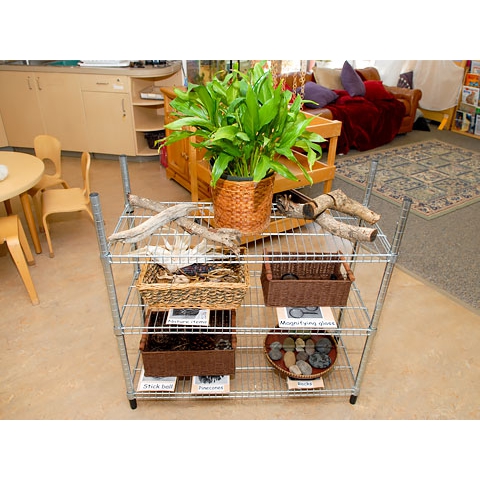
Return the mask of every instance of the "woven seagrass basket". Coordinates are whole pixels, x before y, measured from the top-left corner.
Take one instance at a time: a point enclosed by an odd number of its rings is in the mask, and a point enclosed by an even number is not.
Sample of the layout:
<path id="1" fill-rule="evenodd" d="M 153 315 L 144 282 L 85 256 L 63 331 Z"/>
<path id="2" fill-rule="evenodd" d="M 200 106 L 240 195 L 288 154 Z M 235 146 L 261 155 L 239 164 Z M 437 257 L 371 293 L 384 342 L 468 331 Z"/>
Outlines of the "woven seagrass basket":
<path id="1" fill-rule="evenodd" d="M 246 263 L 230 264 L 236 269 L 238 281 L 205 281 L 201 278 L 194 278 L 188 283 L 159 282 L 156 277 L 164 269 L 160 264 L 143 264 L 136 285 L 136 286 L 145 304 L 152 308 L 163 309 L 185 307 L 217 310 L 238 308 L 242 302 L 250 285 L 249 271 Z M 242 248 L 243 252 L 247 250 Z"/>
<path id="2" fill-rule="evenodd" d="M 273 254 L 272 261 L 265 261 L 262 267 L 261 280 L 265 306 L 346 306 L 352 282 L 355 280 L 353 273 L 346 262 L 328 262 L 308 261 L 309 255 L 300 262 L 294 260 L 285 263 L 285 256 L 275 252 L 271 254 L 267 252 L 268 256 Z M 341 272 L 341 264 L 346 272 Z M 334 255 L 330 254 L 333 261 Z"/>
<path id="3" fill-rule="evenodd" d="M 214 220 L 216 228 L 229 228 L 236 229 L 245 235 L 252 235 L 264 232 L 269 227 L 271 213 L 275 175 L 270 175 L 259 182 L 247 181 L 236 181 L 220 178 L 212 192 L 212 199 L 214 210 Z"/>
<path id="4" fill-rule="evenodd" d="M 158 377 L 169 376 L 224 375 L 233 375 L 235 371 L 235 361 L 236 335 L 224 331 L 236 327 L 236 310 L 219 310 L 210 312 L 210 326 L 221 325 L 222 333 L 189 333 L 183 334 L 178 326 L 177 333 L 157 333 L 143 334 L 140 343 L 140 349 L 146 376 Z M 145 323 L 150 327 L 160 328 L 165 322 L 168 311 L 150 311 Z M 229 348 L 219 349 L 201 349 L 208 340 L 214 344 L 224 343 L 228 342 Z M 163 350 L 159 346 L 166 341 L 174 346 L 169 350 Z M 189 349 L 179 350 L 182 342 L 189 345 Z M 188 327 L 184 327 L 187 332 Z"/>

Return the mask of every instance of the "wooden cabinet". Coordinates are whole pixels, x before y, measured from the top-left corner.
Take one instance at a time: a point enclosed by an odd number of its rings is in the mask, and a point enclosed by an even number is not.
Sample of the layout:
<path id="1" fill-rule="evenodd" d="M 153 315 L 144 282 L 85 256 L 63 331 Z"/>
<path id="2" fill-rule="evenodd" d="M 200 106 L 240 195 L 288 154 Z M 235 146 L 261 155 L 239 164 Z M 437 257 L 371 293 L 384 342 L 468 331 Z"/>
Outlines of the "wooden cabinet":
<path id="1" fill-rule="evenodd" d="M 164 86 L 183 85 L 181 62 L 174 61 L 161 68 L 140 69 L 130 68 L 32 67 L 26 66 L 14 67 L 0 66 L 0 114 L 3 119 L 6 137 L 5 146 L 33 148 L 33 139 L 40 134 L 49 134 L 59 138 L 63 150 L 83 151 L 116 155 L 123 154 L 130 156 L 158 156 L 158 148 L 149 148 L 145 134 L 164 130 L 164 99 L 143 99 L 140 93 L 147 88 Z"/>
<path id="2" fill-rule="evenodd" d="M 44 124 L 44 132 L 49 134 L 59 139 L 63 150 L 78 151 L 83 151 L 87 143 L 87 135 L 84 111 L 82 98 L 79 86 L 79 75 L 62 74 L 52 73 L 42 73 L 35 75 L 35 83 L 37 90 L 37 95 Z"/>
<path id="3" fill-rule="evenodd" d="M 122 154 L 133 156 L 136 154 L 133 132 L 129 98 L 127 94 L 121 94 L 98 92 L 83 92 L 83 98 L 87 125 L 88 145 L 90 151 L 108 154 Z"/>
<path id="4" fill-rule="evenodd" d="M 28 147 L 33 148 L 33 140 L 35 136 L 40 134 L 45 133 L 42 116 L 39 103 L 37 97 L 37 89 L 35 83 L 35 77 L 33 72 L 2 72 L 0 76 L 0 113 L 2 117 L 9 146 Z"/>
<path id="5" fill-rule="evenodd" d="M 8 142 L 1 115 L 0 116 L 0 147 L 4 147 L 8 146 Z"/>
<path id="6" fill-rule="evenodd" d="M 129 92 L 130 88 L 129 78 L 123 76 L 101 75 L 84 75 L 81 79 L 81 87 L 87 127 L 88 147 L 90 151 L 99 153 L 134 156 L 136 155 L 135 141 L 133 129 L 132 111 Z"/>
<path id="7" fill-rule="evenodd" d="M 82 100 L 76 76 L 51 73 L 25 72 L 2 72 L 0 76 L 0 108 L 9 145 L 16 147 L 33 147 L 33 140 L 36 135 L 47 133 L 61 139 L 62 148 L 66 150 L 82 150 L 86 141 L 86 134 Z"/>

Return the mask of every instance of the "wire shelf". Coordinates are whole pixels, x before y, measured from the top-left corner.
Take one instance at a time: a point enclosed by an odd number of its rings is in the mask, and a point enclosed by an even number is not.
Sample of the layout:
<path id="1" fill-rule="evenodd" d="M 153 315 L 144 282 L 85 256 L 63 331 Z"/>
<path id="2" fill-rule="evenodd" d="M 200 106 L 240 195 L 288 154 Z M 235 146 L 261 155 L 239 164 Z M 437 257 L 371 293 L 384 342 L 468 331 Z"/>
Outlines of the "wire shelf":
<path id="1" fill-rule="evenodd" d="M 352 242 L 325 231 L 313 220 L 300 225 L 296 221 L 281 223 L 286 219 L 273 204 L 270 231 L 252 238 L 243 239 L 244 250 L 239 256 L 225 247 L 210 241 L 203 250 L 193 248 L 205 241 L 201 236 L 187 234 L 173 221 L 149 233 L 145 239 L 132 243 L 109 240 L 106 235 L 98 195 L 91 195 L 102 263 L 127 392 L 131 407 L 136 408 L 136 399 L 175 399 L 324 397 L 350 396 L 350 403 L 355 403 L 365 371 L 368 357 L 400 246 L 411 203 L 411 199 L 404 199 L 399 221 L 391 245 L 379 226 L 375 226 L 378 233 L 372 242 Z M 292 329 L 279 328 L 276 307 L 265 307 L 260 277 L 263 263 L 274 259 L 278 262 L 347 262 L 353 268 L 362 263 L 383 263 L 383 274 L 378 277 L 378 291 L 372 305 L 366 306 L 355 281 L 351 284 L 347 305 L 330 307 L 336 323 L 334 328 L 311 330 L 333 336 L 337 342 L 337 358 L 333 369 L 323 377 L 324 388 L 289 389 L 285 378 L 267 361 L 263 348 L 266 333 L 292 334 Z M 149 312 L 136 287 L 142 264 L 150 263 L 191 265 L 197 263 L 227 263 L 248 263 L 250 286 L 242 303 L 237 310 L 235 326 L 226 321 L 207 327 L 161 325 L 147 328 L 145 322 Z M 192 377 L 177 377 L 175 392 L 139 391 L 137 386 L 142 370 L 142 358 L 139 348 L 140 336 L 145 333 L 180 334 L 190 333 L 231 334 L 237 336 L 235 375 L 230 375 L 230 392 L 225 394 L 192 394 Z M 138 226 L 153 217 L 158 212 L 133 207 L 127 203 L 112 233 L 122 232 Z M 187 218 L 207 228 L 213 227 L 213 208 L 210 202 L 191 203 Z M 364 226 L 357 218 L 331 211 L 332 216 L 338 221 L 353 226 Z M 120 157 L 125 194 L 130 191 L 125 157 Z M 182 253 L 175 253 L 175 262 L 162 248 L 173 246 L 183 246 Z M 117 292 L 121 289 L 126 292 L 124 302 L 119 302 Z M 165 209 L 176 204 L 172 202 L 162 202 Z M 370 178 L 369 192 L 373 183 L 375 167 Z"/>
<path id="2" fill-rule="evenodd" d="M 280 252 L 284 257 L 282 261 L 289 262 L 294 255 L 296 262 L 310 262 L 314 253 L 314 262 L 342 261 L 341 256 L 348 262 L 383 262 L 391 258 L 391 246 L 380 227 L 375 226 L 378 232 L 374 242 L 361 242 L 361 248 L 357 248 L 348 240 L 343 239 L 323 230 L 317 223 L 310 221 L 301 227 L 264 233 L 254 240 L 246 244 L 247 252 L 238 258 L 224 246 L 221 258 L 215 258 L 207 254 L 182 253 L 176 256 L 180 262 L 185 264 L 230 261 L 242 261 L 251 264 L 263 262 L 273 257 L 265 252 Z M 193 247 L 203 240 L 198 236 L 184 233 L 173 221 L 154 232 L 146 239 L 134 244 L 120 241 L 108 241 L 109 260 L 113 263 L 139 263 L 153 262 L 162 263 L 161 248 L 168 244 L 172 245 L 183 238 Z M 154 216 L 156 212 L 126 206 L 112 234 L 125 231 L 140 225 Z M 194 210 L 186 217 L 208 228 L 212 228 L 213 214 L 212 204 L 207 202 L 192 203 Z M 354 226 L 359 224 L 358 219 L 331 211 L 332 216 L 340 222 Z M 285 218 L 273 204 L 271 219 L 272 225 Z M 211 242 L 207 244 L 209 248 L 219 248 L 220 244 Z M 176 204 L 168 202 L 161 204 L 167 208 Z M 153 252 L 157 252 L 157 259 L 153 258 Z M 336 255 L 332 261 L 331 252 Z"/>
<path id="3" fill-rule="evenodd" d="M 171 399 L 254 398 L 314 397 L 346 396 L 351 394 L 355 380 L 354 371 L 349 359 L 345 348 L 340 341 L 337 346 L 337 358 L 334 367 L 331 372 L 322 377 L 324 388 L 288 389 L 287 379 L 268 363 L 263 352 L 263 337 L 256 336 L 254 337 L 243 337 L 248 341 L 242 346 L 236 348 L 236 366 L 235 375 L 230 376 L 230 392 L 221 394 L 215 393 L 204 394 L 192 393 L 192 377 L 177 377 L 175 392 L 147 391 L 135 390 L 135 398 L 156 400 L 163 399 Z M 132 374 L 135 387 L 138 383 L 142 367 L 142 361 L 139 355 Z"/>

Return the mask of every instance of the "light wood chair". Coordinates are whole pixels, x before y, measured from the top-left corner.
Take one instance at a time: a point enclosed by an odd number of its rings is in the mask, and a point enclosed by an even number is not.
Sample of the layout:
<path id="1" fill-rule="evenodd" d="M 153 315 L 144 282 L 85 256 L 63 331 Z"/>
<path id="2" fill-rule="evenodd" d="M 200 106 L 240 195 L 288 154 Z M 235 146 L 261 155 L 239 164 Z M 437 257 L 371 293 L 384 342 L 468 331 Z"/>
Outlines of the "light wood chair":
<path id="1" fill-rule="evenodd" d="M 28 265 L 34 265 L 35 261 L 30 248 L 23 228 L 18 215 L 8 215 L 10 216 L 0 218 L 0 244 L 6 243 L 9 251 L 30 297 L 32 304 L 36 305 L 39 304 L 39 299 L 31 277 L 29 272 Z"/>
<path id="2" fill-rule="evenodd" d="M 69 213 L 81 211 L 87 211 L 93 223 L 94 220 L 90 202 L 90 188 L 89 175 L 91 158 L 89 153 L 83 152 L 81 158 L 81 165 L 83 181 L 83 188 L 49 189 L 42 191 L 41 197 L 42 203 L 42 223 L 45 232 L 50 254 L 50 257 L 54 257 L 50 234 L 47 221 L 47 216 L 57 213 Z"/>
<path id="3" fill-rule="evenodd" d="M 40 221 L 41 215 L 41 192 L 52 187 L 63 186 L 64 189 L 69 188 L 68 183 L 62 178 L 61 155 L 61 143 L 57 138 L 50 135 L 39 135 L 34 138 L 34 146 L 35 156 L 44 161 L 46 167 L 46 171 L 50 171 L 53 166 L 53 173 L 44 173 L 40 181 L 34 186 L 27 191 L 33 201 L 37 216 L 38 221 Z"/>

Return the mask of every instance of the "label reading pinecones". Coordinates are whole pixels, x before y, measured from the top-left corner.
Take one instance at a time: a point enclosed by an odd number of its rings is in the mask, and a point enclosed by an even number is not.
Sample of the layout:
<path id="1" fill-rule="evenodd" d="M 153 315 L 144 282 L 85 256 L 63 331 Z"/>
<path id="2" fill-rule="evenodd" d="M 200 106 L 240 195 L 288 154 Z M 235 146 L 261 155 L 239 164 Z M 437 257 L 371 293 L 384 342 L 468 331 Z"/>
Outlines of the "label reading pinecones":
<path id="1" fill-rule="evenodd" d="M 230 392 L 230 376 L 226 375 L 210 375 L 208 376 L 194 376 L 192 379 L 192 386 L 191 391 L 192 393 L 207 394 L 224 394 Z"/>
<path id="2" fill-rule="evenodd" d="M 169 310 L 166 322 L 167 325 L 174 325 L 197 326 L 209 326 L 209 318 L 210 310 L 206 309 L 186 308 L 174 308 Z"/>

